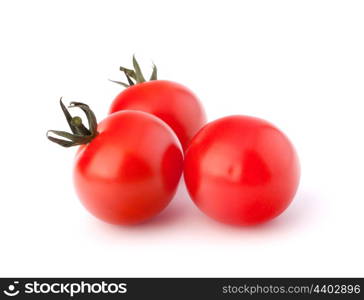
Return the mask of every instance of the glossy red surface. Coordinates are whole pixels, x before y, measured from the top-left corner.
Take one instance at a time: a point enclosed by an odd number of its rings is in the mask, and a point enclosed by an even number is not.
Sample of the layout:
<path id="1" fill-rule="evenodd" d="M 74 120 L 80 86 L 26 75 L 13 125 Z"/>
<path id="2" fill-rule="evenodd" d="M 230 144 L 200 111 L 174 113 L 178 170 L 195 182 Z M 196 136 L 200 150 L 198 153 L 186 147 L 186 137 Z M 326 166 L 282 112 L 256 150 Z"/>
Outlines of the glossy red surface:
<path id="1" fill-rule="evenodd" d="M 201 104 L 197 97 L 189 90 L 180 84 L 164 80 L 156 80 L 138 84 L 130 87 L 124 90 L 116 97 L 111 106 L 110 113 L 127 109 L 138 110 L 153 114 L 161 119 L 169 125 L 174 130 L 182 145 L 183 149 L 186 149 L 190 141 L 195 134 L 206 122 L 205 113 Z"/>
<path id="2" fill-rule="evenodd" d="M 245 116 L 229 116 L 207 124 L 193 139 L 185 155 L 184 178 L 191 197 L 198 207 L 209 216 L 224 223 L 243 225 L 251 225 L 264 222 L 277 216 L 283 212 L 291 202 L 296 192 L 299 183 L 300 173 L 299 161 L 295 150 L 288 138 L 273 125 L 261 119 Z"/>
<path id="3" fill-rule="evenodd" d="M 80 147 L 76 156 L 74 172 L 74 181 L 77 193 L 85 207 L 95 216 L 107 222 L 115 224 L 132 224 L 142 222 L 154 216 L 165 208 L 174 196 L 181 174 L 183 166 L 183 156 L 181 146 L 174 132 L 163 122 L 152 115 L 136 111 L 122 111 L 109 116 L 98 125 L 98 136 L 88 144 Z"/>

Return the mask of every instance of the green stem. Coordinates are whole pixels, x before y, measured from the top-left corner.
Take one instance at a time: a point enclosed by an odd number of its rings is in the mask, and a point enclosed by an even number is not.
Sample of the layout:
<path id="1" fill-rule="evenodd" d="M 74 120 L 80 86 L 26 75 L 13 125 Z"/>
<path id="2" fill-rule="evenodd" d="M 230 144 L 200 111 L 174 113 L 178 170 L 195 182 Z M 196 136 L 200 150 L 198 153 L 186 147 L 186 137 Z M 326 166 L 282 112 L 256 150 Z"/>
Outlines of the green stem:
<path id="1" fill-rule="evenodd" d="M 63 103 L 61 97 L 60 101 L 60 105 L 65 116 L 72 133 L 64 132 L 66 131 L 51 130 L 47 131 L 47 138 L 51 141 L 60 145 L 64 147 L 70 147 L 90 143 L 97 135 L 97 121 L 95 116 L 92 110 L 86 104 L 79 102 L 71 102 L 69 107 L 71 108 L 76 107 L 80 108 L 85 114 L 87 118 L 88 122 L 89 128 L 85 127 L 82 120 L 79 116 L 72 117 L 68 110 Z M 59 137 L 51 136 L 55 135 Z"/>
<path id="2" fill-rule="evenodd" d="M 126 68 L 121 66 L 120 69 L 124 74 L 128 82 L 129 83 L 121 82 L 123 81 L 119 81 L 109 80 L 115 83 L 119 84 L 127 88 L 128 87 L 145 82 L 146 82 L 146 80 L 142 72 L 139 64 L 135 57 L 135 55 L 133 55 L 133 69 Z M 149 79 L 149 81 L 157 80 L 157 69 L 156 65 L 153 64 L 153 70 L 151 75 Z"/>

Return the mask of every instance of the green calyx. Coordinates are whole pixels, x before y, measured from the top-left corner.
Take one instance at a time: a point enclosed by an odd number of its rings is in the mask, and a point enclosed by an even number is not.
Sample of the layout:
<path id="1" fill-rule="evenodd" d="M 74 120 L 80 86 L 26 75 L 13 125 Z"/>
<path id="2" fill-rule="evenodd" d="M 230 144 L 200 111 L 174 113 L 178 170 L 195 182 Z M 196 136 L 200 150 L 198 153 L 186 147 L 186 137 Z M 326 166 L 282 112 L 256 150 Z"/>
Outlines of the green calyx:
<path id="1" fill-rule="evenodd" d="M 135 69 L 129 69 L 124 67 L 120 67 L 120 71 L 122 71 L 127 79 L 128 83 L 123 82 L 119 81 L 109 80 L 115 83 L 119 84 L 127 88 L 128 87 L 141 83 L 146 82 L 146 80 L 144 77 L 138 62 L 137 61 L 134 54 L 133 59 L 133 68 Z M 153 70 L 151 75 L 148 81 L 157 80 L 157 69 L 156 65 L 153 64 Z"/>
<path id="2" fill-rule="evenodd" d="M 65 131 L 51 130 L 47 131 L 47 138 L 51 141 L 55 143 L 64 147 L 69 147 L 76 146 L 89 143 L 93 139 L 97 136 L 97 121 L 95 115 L 88 105 L 80 102 L 71 102 L 68 108 L 72 108 L 77 107 L 81 109 L 85 114 L 87 118 L 88 122 L 88 128 L 83 125 L 82 120 L 79 116 L 72 117 L 65 105 L 63 103 L 61 97 L 60 101 L 60 105 L 65 116 L 72 133 L 66 132 Z M 57 137 L 57 138 L 51 135 L 62 137 L 62 139 Z"/>

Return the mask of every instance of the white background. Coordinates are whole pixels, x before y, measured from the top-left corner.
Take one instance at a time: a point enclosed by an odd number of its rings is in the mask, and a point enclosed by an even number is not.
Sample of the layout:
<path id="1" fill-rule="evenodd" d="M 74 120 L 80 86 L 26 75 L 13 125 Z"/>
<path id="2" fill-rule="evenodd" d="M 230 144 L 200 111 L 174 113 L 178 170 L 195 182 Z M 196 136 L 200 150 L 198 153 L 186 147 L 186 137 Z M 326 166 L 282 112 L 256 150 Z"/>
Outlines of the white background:
<path id="1" fill-rule="evenodd" d="M 0 1 L 0 123 L 1 127 L 0 184 L 0 276 L 363 276 L 364 180 L 363 104 L 364 94 L 364 2 L 359 1 L 132 1 Z M 302 166 L 302 178 L 298 193 L 293 203 L 285 213 L 270 223 L 252 228 L 231 227 L 219 224 L 202 215 L 187 196 L 183 184 L 171 205 L 153 221 L 136 227 L 115 227 L 96 220 L 81 206 L 74 192 L 71 175 L 75 149 L 65 149 L 46 141 L 45 130 L 68 128 L 58 105 L 59 96 L 64 96 L 65 101 L 85 101 L 93 107 L 100 120 L 105 117 L 110 103 L 121 89 L 106 79 L 121 79 L 118 69 L 119 65 L 130 65 L 133 52 L 139 58 L 145 70 L 151 70 L 152 60 L 158 65 L 160 78 L 175 80 L 191 88 L 202 100 L 210 120 L 230 114 L 248 114 L 267 119 L 285 131 L 297 148 Z"/>

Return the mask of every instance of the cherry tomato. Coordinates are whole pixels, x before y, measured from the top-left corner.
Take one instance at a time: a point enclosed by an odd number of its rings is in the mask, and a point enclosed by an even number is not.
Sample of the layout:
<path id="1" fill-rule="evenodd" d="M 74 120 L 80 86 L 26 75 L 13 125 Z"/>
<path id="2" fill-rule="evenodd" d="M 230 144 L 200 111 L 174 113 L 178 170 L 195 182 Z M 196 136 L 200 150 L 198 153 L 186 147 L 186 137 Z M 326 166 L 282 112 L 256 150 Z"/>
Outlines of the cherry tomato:
<path id="1" fill-rule="evenodd" d="M 72 102 L 71 106 L 80 108 L 85 112 L 89 123 L 89 129 L 84 126 L 80 117 L 72 117 L 61 101 L 61 106 L 72 132 L 68 133 L 63 131 L 50 130 L 47 134 L 49 140 L 65 147 L 80 146 L 76 155 L 74 169 L 74 183 L 76 191 L 83 205 L 96 217 L 107 222 L 115 224 L 133 224 L 142 222 L 156 215 L 166 207 L 174 195 L 183 169 L 183 155 L 180 142 L 171 128 L 155 116 L 139 111 L 123 111 L 112 114 L 98 124 L 93 113 L 87 105 L 79 102 Z M 56 139 L 53 135 L 59 136 Z"/>
<path id="2" fill-rule="evenodd" d="M 193 139 L 185 155 L 184 177 L 191 198 L 200 209 L 209 216 L 224 223 L 239 225 L 252 225 L 264 222 L 277 216 L 283 212 L 291 202 L 296 192 L 299 183 L 300 173 L 299 161 L 295 149 L 287 137 L 273 125 L 261 119 L 245 116 L 228 116 L 212 122 L 203 127 Z"/>
<path id="3" fill-rule="evenodd" d="M 116 224 L 130 224 L 142 222 L 154 216 L 163 210 L 171 200 L 174 194 L 181 175 L 183 164 L 183 157 L 179 142 L 172 130 L 161 121 L 155 117 L 142 112 L 132 111 L 124 111 L 109 116 L 98 125 L 98 136 L 88 144 L 81 146 L 76 157 L 74 173 L 74 181 L 77 193 L 86 208 L 97 217 L 105 221 Z"/>
<path id="4" fill-rule="evenodd" d="M 168 124 L 174 130 L 182 145 L 183 149 L 186 149 L 191 139 L 201 127 L 205 124 L 206 120 L 204 110 L 197 97 L 189 90 L 185 87 L 177 83 L 164 80 L 153 80 L 136 84 L 129 87 L 122 91 L 115 99 L 112 104 L 109 112 L 112 113 L 123 110 L 140 110 L 154 115 L 158 117 Z"/>

